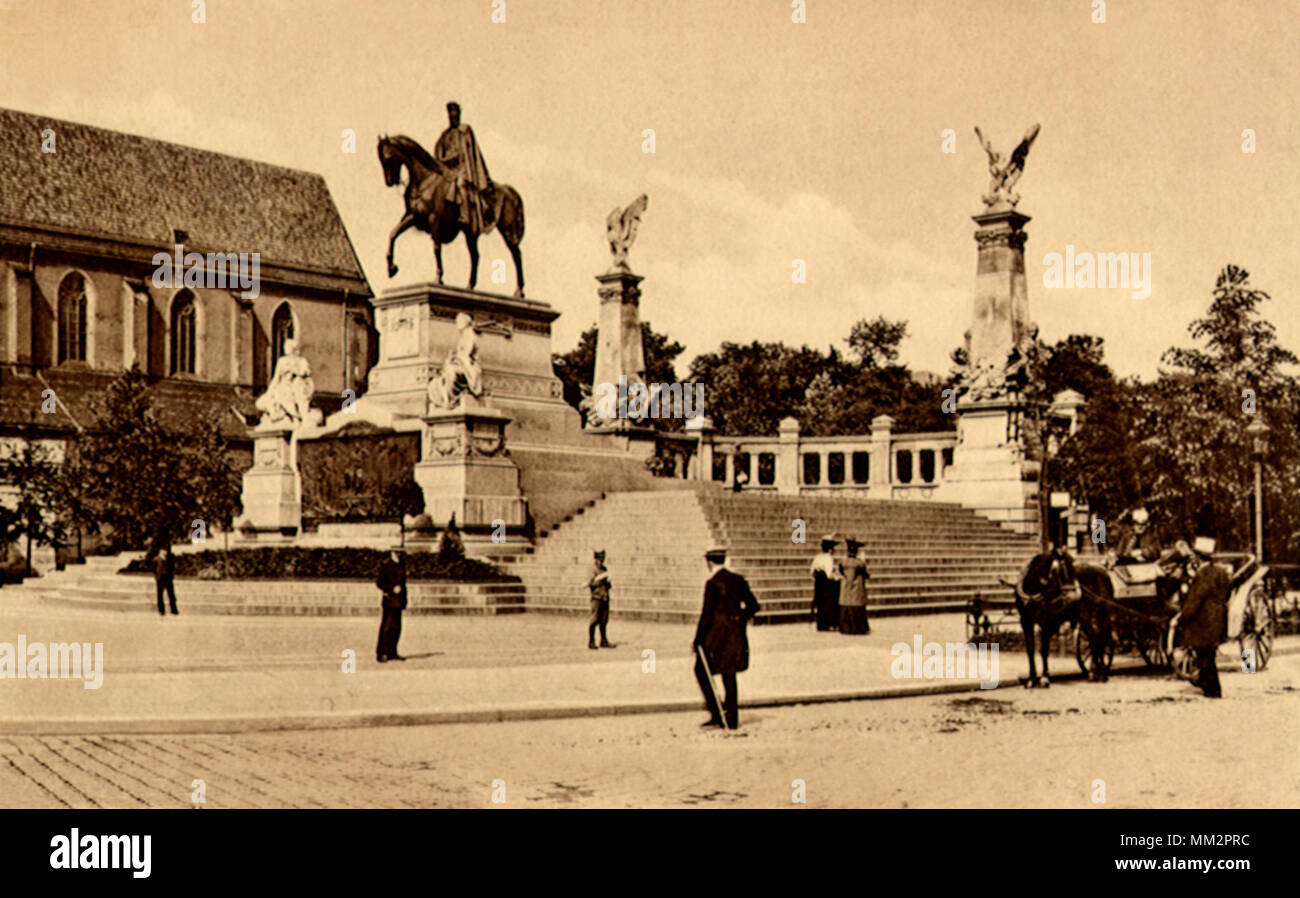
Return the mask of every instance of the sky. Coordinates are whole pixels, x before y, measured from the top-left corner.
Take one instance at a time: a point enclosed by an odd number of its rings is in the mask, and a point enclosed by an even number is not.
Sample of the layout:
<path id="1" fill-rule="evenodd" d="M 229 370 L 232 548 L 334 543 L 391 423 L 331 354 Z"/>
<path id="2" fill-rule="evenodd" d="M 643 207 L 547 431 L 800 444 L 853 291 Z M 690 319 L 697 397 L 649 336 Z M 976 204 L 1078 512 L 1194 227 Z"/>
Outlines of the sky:
<path id="1" fill-rule="evenodd" d="M 1100 0 L 805 1 L 806 23 L 793 23 L 791 0 L 366 0 L 207 0 L 197 24 L 196 0 L 102 2 L 0 0 L 0 105 L 322 173 L 375 292 L 435 275 L 428 236 L 409 231 L 395 246 L 399 277 L 389 280 L 383 263 L 388 234 L 404 210 L 399 188 L 385 188 L 374 148 L 378 134 L 407 134 L 431 149 L 446 124 L 445 102 L 458 100 L 496 180 L 514 186 L 524 198 L 526 293 L 558 309 L 552 349 L 566 352 L 597 318 L 597 276 L 610 266 L 604 218 L 645 192 L 650 201 L 628 260 L 643 282 L 642 318 L 687 346 L 678 368 L 727 339 L 842 348 L 853 321 L 880 315 L 909 322 L 901 359 L 916 369 L 943 373 L 971 320 L 976 258 L 973 221 L 988 181 L 987 160 L 972 131 L 976 124 L 1005 155 L 1033 122 L 1043 125 L 1016 191 L 1029 222 L 1025 257 L 1031 317 L 1049 342 L 1077 332 L 1104 337 L 1108 361 L 1119 374 L 1153 375 L 1165 348 L 1189 343 L 1186 326 L 1209 305 L 1216 273 L 1231 261 L 1274 298 L 1264 309 L 1284 345 L 1300 350 L 1300 256 L 1289 237 L 1300 195 L 1296 2 L 1113 1 L 1099 24 Z M 1045 287 L 1044 256 L 1073 251 L 1151 254 L 1151 295 L 1136 299 L 1131 289 Z M 509 293 L 514 286 L 489 283 L 492 260 L 509 258 L 503 240 L 495 233 L 481 239 L 480 288 Z M 443 249 L 448 284 L 465 285 L 469 259 L 463 241 Z M 806 265 L 806 283 L 792 283 L 793 261 Z M 344 153 L 344 129 L 356 133 L 356 153 Z M 645 130 L 654 131 L 654 153 L 645 152 Z M 1247 128 L 1255 151 L 1242 152 Z"/>

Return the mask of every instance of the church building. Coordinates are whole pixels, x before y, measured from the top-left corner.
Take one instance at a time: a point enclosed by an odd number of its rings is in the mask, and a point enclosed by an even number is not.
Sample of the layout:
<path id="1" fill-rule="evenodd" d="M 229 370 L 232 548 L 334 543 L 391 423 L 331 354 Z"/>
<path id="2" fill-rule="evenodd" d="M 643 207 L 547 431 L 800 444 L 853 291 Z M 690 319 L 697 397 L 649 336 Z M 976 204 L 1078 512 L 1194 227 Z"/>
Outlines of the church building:
<path id="1" fill-rule="evenodd" d="M 378 350 L 369 285 L 323 177 L 316 174 L 32 114 L 0 109 L 0 438 L 33 431 L 55 440 L 90 423 L 89 399 L 121 372 L 137 365 L 158 388 L 164 414 L 189 415 L 218 408 L 231 440 L 246 440 L 246 423 L 254 420 L 253 398 L 264 390 L 287 340 L 293 338 L 312 369 L 316 391 L 313 404 L 330 414 L 352 393 L 360 394 Z"/>

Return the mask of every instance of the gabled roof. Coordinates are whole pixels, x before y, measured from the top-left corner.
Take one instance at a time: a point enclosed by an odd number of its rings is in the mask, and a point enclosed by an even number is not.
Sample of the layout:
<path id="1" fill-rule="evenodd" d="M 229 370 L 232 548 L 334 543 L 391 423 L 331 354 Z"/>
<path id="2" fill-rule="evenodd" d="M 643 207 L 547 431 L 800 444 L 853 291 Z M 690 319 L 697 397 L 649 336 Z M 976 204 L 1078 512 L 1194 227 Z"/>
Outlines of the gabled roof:
<path id="1" fill-rule="evenodd" d="M 93 429 L 98 423 L 93 405 L 119 373 L 98 371 L 74 364 L 44 369 L 36 376 L 11 366 L 0 366 L 0 432 L 32 425 L 44 431 L 70 433 L 82 428 Z M 223 435 L 230 440 L 248 440 L 248 430 L 235 413 L 255 418 L 257 414 L 251 394 L 240 386 L 161 378 L 152 384 L 154 405 L 164 422 L 192 421 L 212 413 L 218 414 Z M 54 390 L 58 400 L 49 414 L 44 411 L 47 388 Z"/>
<path id="2" fill-rule="evenodd" d="M 0 224 L 151 244 L 161 250 L 173 247 L 173 229 L 186 231 L 186 249 L 203 252 L 261 253 L 261 266 L 285 266 L 324 275 L 360 295 L 372 296 L 355 252 L 324 180 L 320 175 L 124 133 L 0 108 Z M 42 153 L 42 131 L 54 131 L 56 153 Z"/>

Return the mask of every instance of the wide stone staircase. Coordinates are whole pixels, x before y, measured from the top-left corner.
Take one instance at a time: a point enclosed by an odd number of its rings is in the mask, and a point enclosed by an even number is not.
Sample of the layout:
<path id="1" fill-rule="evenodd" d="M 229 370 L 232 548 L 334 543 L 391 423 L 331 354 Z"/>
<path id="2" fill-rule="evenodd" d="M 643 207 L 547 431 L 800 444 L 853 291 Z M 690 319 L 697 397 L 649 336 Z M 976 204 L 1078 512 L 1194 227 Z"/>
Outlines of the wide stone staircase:
<path id="1" fill-rule="evenodd" d="M 178 578 L 175 583 L 180 614 L 329 617 L 344 616 L 380 616 L 379 592 L 371 580 L 293 580 L 231 581 Z M 137 553 L 86 558 L 86 562 L 0 589 L 0 602 L 26 596 L 50 607 L 113 612 L 156 612 L 156 586 L 150 574 L 117 574 Z M 409 592 L 407 614 L 459 614 L 486 615 L 520 613 L 524 610 L 522 585 L 516 580 L 484 582 L 411 581 L 408 585 Z"/>
<path id="2" fill-rule="evenodd" d="M 611 612 L 619 616 L 672 621 L 694 620 L 698 616 L 706 570 L 702 555 L 711 542 L 727 546 L 730 567 L 747 578 L 762 607 L 759 622 L 807 621 L 811 599 L 809 564 L 825 532 L 856 536 L 866 543 L 869 573 L 868 606 L 872 615 L 925 613 L 961 610 L 975 595 L 1005 592 L 998 578 L 1013 578 L 1036 549 L 1037 542 L 954 504 L 722 492 L 712 485 L 668 493 L 637 492 L 611 493 L 579 511 L 538 542 L 531 553 L 508 560 L 508 570 L 523 580 L 527 612 L 587 613 L 592 550 L 605 548 L 613 586 Z M 806 543 L 795 543 L 796 521 L 803 521 Z"/>

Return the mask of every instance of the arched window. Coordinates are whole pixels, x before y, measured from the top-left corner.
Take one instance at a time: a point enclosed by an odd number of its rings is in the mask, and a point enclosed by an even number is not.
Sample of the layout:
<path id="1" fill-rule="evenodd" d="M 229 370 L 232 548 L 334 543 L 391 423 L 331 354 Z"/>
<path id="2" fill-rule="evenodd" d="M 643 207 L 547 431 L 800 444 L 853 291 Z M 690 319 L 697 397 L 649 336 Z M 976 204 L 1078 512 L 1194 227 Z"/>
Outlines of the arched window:
<path id="1" fill-rule="evenodd" d="M 284 353 L 284 347 L 286 342 L 294 337 L 294 322 L 292 312 L 288 303 L 282 303 L 277 309 L 273 317 L 272 324 L 272 370 L 274 365 Z"/>
<path id="2" fill-rule="evenodd" d="M 58 290 L 59 362 L 87 360 L 87 327 L 88 301 L 85 277 L 77 272 L 70 272 L 61 281 Z"/>
<path id="3" fill-rule="evenodd" d="M 185 290 L 173 300 L 171 314 L 171 374 L 196 374 L 197 327 L 197 311 L 193 294 Z"/>

